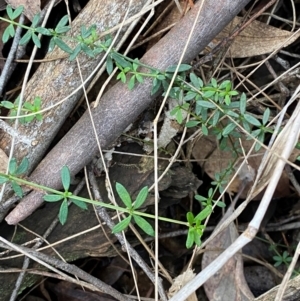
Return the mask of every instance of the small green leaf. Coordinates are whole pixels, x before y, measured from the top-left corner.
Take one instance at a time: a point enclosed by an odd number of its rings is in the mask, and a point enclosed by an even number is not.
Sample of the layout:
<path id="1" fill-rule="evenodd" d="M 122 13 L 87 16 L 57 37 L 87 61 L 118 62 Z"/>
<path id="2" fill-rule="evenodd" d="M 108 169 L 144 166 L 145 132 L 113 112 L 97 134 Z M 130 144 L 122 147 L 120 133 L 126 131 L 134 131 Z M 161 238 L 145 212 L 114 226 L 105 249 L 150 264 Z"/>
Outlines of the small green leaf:
<path id="1" fill-rule="evenodd" d="M 207 101 L 200 100 L 196 102 L 198 103 L 197 104 L 203 107 L 208 108 L 216 108 L 216 105 L 214 103 Z"/>
<path id="2" fill-rule="evenodd" d="M 13 11 L 12 19 L 15 19 L 20 16 L 23 11 L 24 7 L 21 5 L 22 6 L 18 6 L 14 12 Z"/>
<path id="3" fill-rule="evenodd" d="M 133 206 L 133 210 L 134 208 L 135 210 L 141 207 L 145 201 L 148 195 L 148 187 L 146 186 L 142 188 L 139 193 Z"/>
<path id="4" fill-rule="evenodd" d="M 59 48 L 68 53 L 71 54 L 73 53 L 73 51 L 64 41 L 59 38 L 55 38 L 55 43 Z"/>
<path id="5" fill-rule="evenodd" d="M 61 200 L 65 197 L 63 195 L 51 194 L 46 194 L 48 195 L 44 195 L 43 198 L 45 201 L 50 202 L 56 202 Z"/>
<path id="6" fill-rule="evenodd" d="M 57 28 L 56 26 L 55 31 L 58 35 L 59 34 L 66 33 L 72 28 L 69 26 L 61 26 L 63 27 L 59 27 Z"/>
<path id="7" fill-rule="evenodd" d="M 160 81 L 162 81 L 166 79 L 165 75 L 161 74 L 157 74 L 156 78 Z"/>
<path id="8" fill-rule="evenodd" d="M 12 158 L 9 163 L 9 173 L 13 175 L 15 174 L 17 167 L 17 163 L 15 158 Z"/>
<path id="9" fill-rule="evenodd" d="M 94 54 L 93 50 L 86 45 L 85 44 L 81 44 L 81 48 L 82 52 L 83 52 L 90 57 L 94 58 Z"/>
<path id="10" fill-rule="evenodd" d="M 224 202 L 220 201 L 219 200 L 216 204 L 216 206 L 220 207 L 221 208 L 225 208 L 226 206 L 226 204 Z"/>
<path id="11" fill-rule="evenodd" d="M 21 39 L 19 43 L 19 45 L 23 45 L 27 44 L 30 40 L 32 35 L 32 33 L 29 29 L 26 33 Z"/>
<path id="12" fill-rule="evenodd" d="M 32 35 L 32 39 L 35 45 L 39 48 L 41 48 L 41 43 L 38 37 L 34 32 Z"/>
<path id="13" fill-rule="evenodd" d="M 206 90 L 205 92 L 204 90 L 203 97 L 208 98 L 210 98 L 217 92 L 213 90 Z"/>
<path id="14" fill-rule="evenodd" d="M 84 210 L 87 210 L 87 204 L 83 201 L 81 201 L 76 199 L 70 198 L 70 199 L 75 205 Z"/>
<path id="15" fill-rule="evenodd" d="M 68 203 L 66 199 L 62 202 L 62 203 L 60 207 L 59 214 L 59 220 L 62 225 L 64 225 L 67 219 L 68 213 Z"/>
<path id="16" fill-rule="evenodd" d="M 144 79 L 143 78 L 140 74 L 136 73 L 138 74 L 135 74 L 135 76 L 137 80 L 139 83 L 143 83 Z"/>
<path id="17" fill-rule="evenodd" d="M 118 63 L 121 67 L 125 68 L 126 67 L 131 67 L 131 63 L 126 60 L 119 54 L 115 52 L 111 53 L 111 55 L 112 59 L 116 61 L 116 63 Z"/>
<path id="18" fill-rule="evenodd" d="M 57 25 L 55 30 L 60 27 L 61 27 L 65 26 L 68 22 L 68 15 L 64 15 L 66 16 L 63 16 Z"/>
<path id="19" fill-rule="evenodd" d="M 7 109 L 13 109 L 15 106 L 12 102 L 8 101 L 1 101 L 1 105 Z"/>
<path id="20" fill-rule="evenodd" d="M 205 218 L 211 214 L 212 210 L 212 206 L 209 205 L 205 207 L 195 218 L 195 220 L 197 220 L 201 221 L 205 219 Z"/>
<path id="21" fill-rule="evenodd" d="M 125 187 L 121 184 L 117 182 L 116 185 L 116 190 L 119 196 L 127 208 L 132 208 L 132 203 L 131 198 L 128 192 Z"/>
<path id="22" fill-rule="evenodd" d="M 196 231 L 194 231 L 194 241 L 197 246 L 201 246 L 201 235 Z"/>
<path id="23" fill-rule="evenodd" d="M 229 134 L 236 128 L 236 124 L 232 123 L 230 123 L 223 129 L 222 134 L 224 136 L 228 136 L 228 134 Z"/>
<path id="24" fill-rule="evenodd" d="M 23 192 L 21 186 L 14 181 L 12 181 L 11 184 L 14 191 L 17 196 L 21 198 L 23 196 Z"/>
<path id="25" fill-rule="evenodd" d="M 185 101 L 189 101 L 193 99 L 196 99 L 194 98 L 198 95 L 197 93 L 192 91 L 188 91 L 184 97 L 183 100 Z"/>
<path id="26" fill-rule="evenodd" d="M 181 64 L 179 67 L 178 72 L 182 72 L 190 70 L 192 67 L 190 65 L 186 64 Z M 169 67 L 166 70 L 166 72 L 170 73 L 174 73 L 176 71 L 177 67 L 177 65 L 173 65 Z"/>
<path id="27" fill-rule="evenodd" d="M 9 179 L 1 175 L 0 176 L 0 185 L 5 183 L 9 181 Z"/>
<path id="28" fill-rule="evenodd" d="M 117 79 L 120 79 L 122 83 L 126 83 L 126 76 L 124 72 L 120 72 L 117 77 Z"/>
<path id="29" fill-rule="evenodd" d="M 72 61 L 75 59 L 80 52 L 81 50 L 81 46 L 82 45 L 78 44 L 73 51 L 73 53 L 69 56 L 69 60 Z"/>
<path id="30" fill-rule="evenodd" d="M 133 75 L 130 79 L 128 83 L 128 89 L 131 90 L 134 88 L 135 82 L 135 75 Z"/>
<path id="31" fill-rule="evenodd" d="M 220 111 L 218 110 L 216 110 L 213 115 L 212 120 L 212 125 L 215 127 L 217 124 L 219 120 L 220 116 Z"/>
<path id="32" fill-rule="evenodd" d="M 2 42 L 5 43 L 10 39 L 10 34 L 9 27 L 7 27 L 4 32 L 2 36 Z"/>
<path id="33" fill-rule="evenodd" d="M 133 215 L 134 220 L 137 225 L 147 234 L 150 236 L 154 236 L 155 234 L 155 232 L 152 227 L 150 223 L 140 216 L 136 215 Z"/>
<path id="34" fill-rule="evenodd" d="M 193 73 L 190 73 L 190 79 L 194 87 L 198 89 L 203 87 L 203 81 L 197 76 Z"/>
<path id="35" fill-rule="evenodd" d="M 202 124 L 201 129 L 203 134 L 206 136 L 208 135 L 208 129 L 205 124 Z"/>
<path id="36" fill-rule="evenodd" d="M 262 122 L 264 124 L 262 125 L 266 125 L 269 120 L 270 114 L 270 110 L 271 109 L 267 108 L 264 113 L 263 116 Z"/>
<path id="37" fill-rule="evenodd" d="M 13 10 L 11 6 L 12 5 L 7 5 L 6 10 L 8 16 L 12 21 L 13 19 Z"/>
<path id="38" fill-rule="evenodd" d="M 52 52 L 55 46 L 55 38 L 54 37 L 52 38 L 51 39 L 49 43 L 48 51 L 51 52 Z"/>
<path id="39" fill-rule="evenodd" d="M 216 79 L 212 78 L 211 81 L 212 86 L 215 88 L 217 88 L 218 84 L 217 86 L 217 83 Z"/>
<path id="40" fill-rule="evenodd" d="M 152 83 L 151 95 L 153 95 L 157 93 L 161 87 L 161 81 L 156 78 L 155 77 Z"/>
<path id="41" fill-rule="evenodd" d="M 31 25 L 34 29 L 36 27 L 38 23 L 40 18 L 40 14 L 39 13 L 35 15 L 32 21 L 32 25 Z"/>
<path id="42" fill-rule="evenodd" d="M 38 27 L 34 30 L 36 30 L 36 32 L 42 34 L 42 35 L 51 36 L 51 32 L 46 28 L 42 27 Z"/>
<path id="43" fill-rule="evenodd" d="M 184 125 L 188 128 L 191 128 L 197 126 L 200 122 L 195 120 L 191 120 L 189 121 Z"/>
<path id="44" fill-rule="evenodd" d="M 231 101 L 230 97 L 228 96 L 230 95 L 226 95 L 225 97 L 225 101 L 224 99 L 226 105 L 230 105 Z"/>
<path id="45" fill-rule="evenodd" d="M 10 36 L 13 37 L 14 37 L 15 33 L 15 30 L 13 25 L 11 23 L 8 27 Z"/>
<path id="46" fill-rule="evenodd" d="M 112 232 L 113 233 L 118 233 L 126 229 L 130 223 L 132 216 L 130 215 L 124 219 L 113 227 Z"/>
<path id="47" fill-rule="evenodd" d="M 194 216 L 192 212 L 187 212 L 186 217 L 189 224 L 190 225 L 192 226 L 194 223 Z"/>
<path id="48" fill-rule="evenodd" d="M 176 121 L 180 124 L 182 124 L 183 120 L 182 110 L 181 109 L 177 111 L 175 117 L 176 117 Z"/>
<path id="49" fill-rule="evenodd" d="M 62 170 L 61 171 L 61 178 L 63 186 L 65 191 L 69 191 L 68 190 L 70 186 L 71 179 L 70 175 L 70 171 L 68 167 L 67 166 L 63 166 Z"/>
<path id="50" fill-rule="evenodd" d="M 186 242 L 186 248 L 188 249 L 192 247 L 194 243 L 194 238 L 195 232 L 194 228 L 191 227 L 190 229 L 189 227 L 188 234 Z"/>
<path id="51" fill-rule="evenodd" d="M 29 161 L 27 157 L 24 157 L 21 162 L 16 171 L 15 174 L 18 175 L 25 173 L 28 168 L 29 164 Z"/>
<path id="52" fill-rule="evenodd" d="M 106 69 L 108 74 L 110 75 L 112 73 L 113 69 L 113 62 L 111 56 L 107 56 L 106 65 Z"/>
<path id="53" fill-rule="evenodd" d="M 255 126 L 259 126 L 257 127 L 261 126 L 261 124 L 255 117 L 251 115 L 246 113 L 245 115 L 244 113 L 244 117 L 246 120 L 247 121 L 251 124 Z"/>

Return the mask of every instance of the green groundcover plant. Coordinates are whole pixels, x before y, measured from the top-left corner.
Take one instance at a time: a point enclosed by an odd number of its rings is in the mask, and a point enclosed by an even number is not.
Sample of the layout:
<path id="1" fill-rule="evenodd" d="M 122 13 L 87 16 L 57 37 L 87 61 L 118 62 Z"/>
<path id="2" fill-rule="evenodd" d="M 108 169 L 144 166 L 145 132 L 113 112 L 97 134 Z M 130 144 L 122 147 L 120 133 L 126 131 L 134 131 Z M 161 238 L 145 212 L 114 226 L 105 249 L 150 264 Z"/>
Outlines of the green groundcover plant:
<path id="1" fill-rule="evenodd" d="M 25 32 L 20 41 L 20 46 L 32 41 L 37 47 L 41 47 L 41 41 L 38 35 L 50 36 L 49 52 L 58 47 L 68 54 L 70 60 L 74 60 L 79 55 L 86 55 L 92 59 L 101 53 L 107 52 L 106 71 L 110 75 L 116 67 L 118 71 L 116 78 L 128 86 L 131 91 L 138 84 L 142 84 L 145 78 L 152 78 L 152 84 L 151 95 L 161 91 L 165 96 L 176 71 L 175 80 L 169 93 L 170 97 L 178 101 L 178 105 L 171 112 L 179 124 L 183 124 L 189 128 L 195 127 L 201 129 L 203 135 L 213 134 L 219 140 L 221 149 L 225 150 L 232 138 L 242 137 L 241 131 L 250 139 L 258 139 L 254 149 L 258 150 L 265 139 L 265 135 L 273 131 L 268 125 L 270 110 L 266 109 L 262 117 L 258 118 L 246 111 L 247 103 L 246 95 L 233 89 L 231 81 L 227 80 L 219 82 L 213 77 L 207 85 L 192 70 L 192 65 L 185 64 L 171 66 L 164 70 L 160 70 L 144 64 L 137 59 L 132 59 L 121 54 L 111 47 L 112 37 L 108 35 L 101 40 L 94 24 L 88 28 L 83 25 L 78 35 L 74 37 L 67 35 L 71 28 L 68 24 L 68 16 L 64 16 L 53 30 L 39 26 L 40 16 L 36 15 L 33 19 L 31 26 L 20 25 L 16 20 L 23 11 L 23 7 L 19 7 L 14 11 L 9 4 L 6 10 L 8 18 L 0 18 L 9 24 L 2 36 L 2 41 L 5 43 L 15 35 L 15 26 L 21 26 Z M 155 234 L 151 224 L 144 218 L 155 218 L 152 215 L 139 211 L 148 196 L 148 187 L 142 188 L 134 202 L 125 187 L 120 183 L 116 183 L 116 190 L 125 207 L 120 207 L 75 196 L 69 191 L 70 185 L 70 172 L 67 166 L 63 166 L 61 172 L 61 179 L 64 191 L 58 191 L 26 181 L 21 176 L 28 168 L 28 161 L 25 157 L 18 166 L 15 158 L 10 161 L 8 174 L 0 174 L 0 184 L 10 183 L 16 194 L 21 198 L 23 194 L 21 184 L 45 190 L 44 200 L 48 202 L 61 202 L 59 214 L 59 220 L 63 224 L 67 221 L 69 201 L 83 209 L 87 209 L 86 202 L 123 212 L 127 216 L 114 227 L 113 232 L 119 232 L 125 230 L 131 222 L 135 223 L 147 234 L 152 236 Z M 209 189 L 207 197 L 195 195 L 195 199 L 201 203 L 202 210 L 197 214 L 188 211 L 186 217 L 187 221 L 177 221 L 162 217 L 158 217 L 159 220 L 178 223 L 187 227 L 188 231 L 186 243 L 187 249 L 195 245 L 201 245 L 201 238 L 205 229 L 204 222 L 212 213 L 214 206 L 225 207 L 224 203 L 220 201 L 216 202 L 213 197 L 217 191 L 223 191 L 226 177 L 233 172 L 233 162 L 223 171 L 215 175 L 215 179 L 212 183 L 213 188 Z M 21 111 L 22 115 L 21 122 L 25 123 L 42 120 L 43 116 L 40 112 L 42 101 L 41 97 L 37 96 L 32 101 L 23 103 Z M 10 109 L 10 115 L 12 119 L 17 115 L 18 99 L 14 102 L 4 100 L 0 102 L 0 108 Z M 71 48 L 68 44 L 69 40 L 75 42 L 75 47 Z M 186 112 L 191 116 L 187 123 L 184 118 Z M 238 155 L 239 149 L 234 146 L 234 150 Z"/>

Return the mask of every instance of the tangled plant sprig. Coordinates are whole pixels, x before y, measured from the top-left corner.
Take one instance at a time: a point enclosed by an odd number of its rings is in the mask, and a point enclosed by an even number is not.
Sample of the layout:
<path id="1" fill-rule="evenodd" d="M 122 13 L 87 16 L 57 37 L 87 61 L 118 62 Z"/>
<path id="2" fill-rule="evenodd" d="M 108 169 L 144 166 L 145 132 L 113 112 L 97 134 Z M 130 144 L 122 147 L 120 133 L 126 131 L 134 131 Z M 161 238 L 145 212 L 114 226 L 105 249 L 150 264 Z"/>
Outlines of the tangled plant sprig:
<path id="1" fill-rule="evenodd" d="M 15 192 L 21 198 L 23 195 L 21 184 L 37 189 L 46 191 L 46 193 L 43 198 L 46 202 L 61 202 L 61 204 L 58 216 L 61 224 L 65 224 L 68 216 L 68 202 L 71 202 L 82 209 L 87 210 L 87 203 L 119 211 L 129 215 L 113 227 L 113 233 L 117 233 L 126 229 L 132 220 L 148 235 L 153 236 L 155 233 L 150 223 L 145 218 L 155 219 L 155 216 L 144 212 L 138 211 L 147 199 L 148 193 L 148 187 L 143 187 L 136 198 L 135 202 L 132 202 L 132 198 L 124 186 L 118 182 L 116 185 L 116 189 L 119 196 L 126 207 L 122 207 L 116 206 L 106 203 L 88 199 L 74 195 L 69 191 L 71 179 L 69 168 L 65 165 L 61 171 L 61 179 L 64 191 L 60 191 L 39 185 L 40 184 L 33 183 L 21 178 L 20 175 L 26 172 L 28 165 L 28 160 L 24 158 L 19 166 L 14 158 L 9 165 L 9 174 L 7 175 L 0 172 L 0 184 L 7 183 L 11 183 L 11 184 Z M 161 221 L 174 223 L 189 227 L 188 235 L 186 247 L 190 248 L 195 243 L 199 245 L 201 244 L 201 237 L 205 229 L 203 222 L 207 216 L 209 216 L 212 211 L 212 205 L 208 205 L 195 217 L 190 211 L 187 215 L 187 222 L 161 217 L 157 217 Z"/>

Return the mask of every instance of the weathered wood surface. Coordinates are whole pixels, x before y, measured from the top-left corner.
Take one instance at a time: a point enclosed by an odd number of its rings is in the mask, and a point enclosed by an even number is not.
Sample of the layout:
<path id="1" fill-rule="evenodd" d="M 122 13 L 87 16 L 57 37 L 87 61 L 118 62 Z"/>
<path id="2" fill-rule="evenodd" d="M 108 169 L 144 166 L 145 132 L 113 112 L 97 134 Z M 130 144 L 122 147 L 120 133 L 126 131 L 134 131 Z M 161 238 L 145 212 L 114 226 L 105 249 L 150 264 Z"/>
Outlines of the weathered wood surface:
<path id="1" fill-rule="evenodd" d="M 50 107 L 54 105 L 69 95 L 81 85 L 81 81 L 76 60 L 70 62 L 67 58 L 41 64 L 28 83 L 24 97 L 25 102 L 32 100 L 37 96 L 41 97 L 42 101 L 42 109 Z M 15 150 L 14 157 L 21 159 L 25 157 L 29 159 L 30 165 L 29 172 L 38 164 L 45 153 L 56 134 L 76 104 L 82 93 L 82 88 L 78 92 L 71 96 L 63 103 L 46 112 L 43 116 L 43 120 L 28 124 L 19 126 L 18 131 L 21 136 L 25 137 L 29 140 L 28 144 L 18 142 Z M 94 24 L 97 26 L 97 32 L 100 33 L 121 23 L 126 13 L 130 1 L 110 0 L 90 0 L 71 25 L 74 36 L 80 34 L 80 27 L 84 24 L 87 28 Z M 90 75 L 101 60 L 104 54 L 99 55 L 94 59 L 88 57 L 82 54 L 78 56 L 81 72 L 84 80 Z M 139 12 L 148 0 L 133 0 L 129 11 L 128 18 Z M 3 133 L 0 137 L 0 147 L 8 153 L 11 145 L 11 137 Z M 60 57 L 64 57 L 66 54 L 56 47 L 55 50 L 47 55 L 45 59 L 50 59 Z M 127 24 L 122 30 L 117 40 L 118 43 L 128 26 Z M 111 35 L 114 37 L 115 33 Z"/>
<path id="2" fill-rule="evenodd" d="M 63 165 L 68 165 L 73 175 L 80 171 L 92 158 L 98 152 L 88 111 L 82 117 L 65 136 L 50 152 L 34 171 L 30 177 L 30 180 L 55 188 L 61 188 L 60 170 Z M 151 87 L 151 81 L 147 80 L 142 84 L 138 85 L 133 91 L 129 91 L 127 87 L 121 83 L 115 84 L 103 97 L 99 106 L 92 111 L 95 125 L 102 147 L 106 148 L 123 132 L 128 125 L 136 119 L 138 115 L 150 105 L 155 97 L 150 95 Z M 236 1 L 221 1 L 207 0 L 203 4 L 200 16 L 197 20 L 194 32 L 184 56 L 183 62 L 190 62 L 234 17 L 250 0 Z M 189 13 L 162 39 L 147 52 L 141 61 L 145 63 L 163 70 L 169 66 L 178 63 L 198 12 L 201 1 L 199 1 Z M 5 219 L 10 224 L 15 224 L 30 214 L 43 203 L 40 192 L 31 192 Z"/>

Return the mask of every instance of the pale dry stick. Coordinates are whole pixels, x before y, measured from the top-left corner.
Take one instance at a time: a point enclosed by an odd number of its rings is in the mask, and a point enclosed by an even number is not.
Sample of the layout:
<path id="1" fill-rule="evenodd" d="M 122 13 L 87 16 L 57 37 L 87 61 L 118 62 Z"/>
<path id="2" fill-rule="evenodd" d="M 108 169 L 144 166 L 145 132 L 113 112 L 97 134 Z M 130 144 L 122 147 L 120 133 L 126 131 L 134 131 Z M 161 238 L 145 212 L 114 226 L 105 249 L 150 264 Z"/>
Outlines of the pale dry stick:
<path id="1" fill-rule="evenodd" d="M 283 297 L 285 291 L 287 287 L 288 283 L 289 280 L 292 275 L 294 269 L 298 260 L 300 253 L 300 242 L 298 242 L 298 244 L 292 260 L 286 273 L 281 283 L 277 292 L 276 297 L 274 301 L 281 301 Z"/>
<path id="2" fill-rule="evenodd" d="M 153 9 L 152 9 L 146 20 L 143 23 L 136 34 L 135 35 L 126 49 L 123 55 L 127 55 L 130 50 L 131 50 L 132 46 L 140 34 L 141 32 L 148 23 L 152 17 L 153 17 L 154 13 Z M 106 87 L 113 77 L 118 70 L 117 66 L 113 71 L 108 77 L 102 86 L 99 92 L 95 101 L 94 107 L 97 107 Z M 129 33 L 134 28 L 140 19 L 138 19 L 132 23 L 128 31 Z M 98 76 L 100 77 L 101 74 L 99 74 L 103 68 L 103 72 L 105 68 L 105 65 L 97 74 L 95 80 L 93 80 L 93 81 L 90 86 L 91 86 L 98 80 Z M 125 35 L 122 39 L 117 48 L 116 47 L 117 51 L 123 43 L 127 38 L 129 36 Z M 146 6 L 153 0 L 149 0 L 145 5 Z"/>
<path id="3" fill-rule="evenodd" d="M 158 279 L 158 238 L 158 233 L 159 229 L 158 222 L 158 217 L 159 213 L 158 206 L 159 195 L 158 184 L 158 136 L 157 125 L 161 114 L 167 100 L 169 94 L 174 82 L 178 72 L 180 64 L 183 61 L 184 55 L 187 49 L 198 20 L 200 16 L 200 13 L 204 4 L 205 0 L 203 0 L 197 9 L 197 13 L 191 29 L 183 50 L 176 68 L 164 97 L 163 101 L 153 122 L 154 130 L 153 128 L 154 142 L 154 184 L 155 190 L 154 194 L 155 206 L 155 278 Z M 158 299 L 158 294 L 157 287 L 155 287 L 155 301 L 159 300 Z"/>
<path id="4" fill-rule="evenodd" d="M 166 298 L 162 284 L 162 282 L 157 280 L 150 270 L 146 263 L 144 261 L 134 249 L 129 244 L 125 236 L 120 234 L 121 233 L 115 233 L 115 235 L 121 244 L 124 251 L 128 253 L 129 257 L 132 257 L 145 273 L 152 282 L 154 285 L 158 284 L 158 289 L 162 300 L 166 300 Z M 105 221 L 107 226 L 111 229 L 116 225 L 114 223 L 108 214 L 105 208 L 104 208 L 100 206 L 96 206 L 97 212 L 101 219 Z M 94 175 L 92 172 L 89 172 L 89 177 L 91 184 L 93 187 L 97 187 L 98 185 Z M 95 197 L 98 201 L 102 199 L 98 188 L 94 190 Z"/>
<path id="5" fill-rule="evenodd" d="M 17 110 L 16 117 L 20 116 L 21 109 L 23 101 L 25 90 L 29 77 L 29 76 L 33 62 L 35 56 L 37 51 L 37 46 L 35 45 L 32 51 L 28 65 L 25 73 L 21 91 L 19 99 L 19 102 Z M 45 26 L 51 11 L 54 4 L 55 0 L 52 0 L 48 8 L 47 12 L 43 21 L 42 26 Z M 14 136 L 12 136 L 10 152 L 9 153 L 9 161 L 12 159 L 15 145 L 16 138 L 15 134 Z M 4 183 L 0 192 L 0 203 L 2 200 L 6 185 L 6 183 Z M 17 130 L 19 124 L 19 120 L 17 117 L 14 123 L 14 130 Z M 9 166 L 7 166 L 6 173 L 7 175 L 9 171 Z M 39 40 L 40 39 L 42 35 L 40 33 L 38 36 Z"/>
<path id="6" fill-rule="evenodd" d="M 90 289 L 93 291 L 101 291 L 106 293 L 114 297 L 118 300 L 123 301 L 129 301 L 123 295 L 113 288 L 105 283 L 94 277 L 90 275 L 74 265 L 72 265 L 38 252 L 25 247 L 21 247 L 8 241 L 0 236 L 1 247 L 7 249 L 13 250 L 19 252 L 35 261 L 49 269 L 53 271 L 57 274 L 64 277 L 65 281 L 77 284 Z M 68 273 L 75 275 L 88 282 L 78 281 L 57 269 L 58 268 Z M 56 266 L 57 268 L 53 267 Z"/>
<path id="7" fill-rule="evenodd" d="M 200 287 L 205 281 L 216 273 L 227 261 L 230 258 L 244 246 L 252 240 L 255 236 L 275 190 L 285 164 L 283 160 L 279 159 L 276 163 L 273 174 L 271 176 L 269 183 L 256 213 L 245 232 L 241 235 L 221 254 L 191 281 L 186 285 L 172 298 L 168 301 L 183 301 L 190 294 Z M 299 102 L 288 124 L 289 129 L 283 135 L 290 135 L 283 147 L 281 154 L 282 157 L 286 159 L 288 158 L 298 140 L 300 125 L 300 104 Z M 283 137 L 280 134 L 278 138 Z"/>

